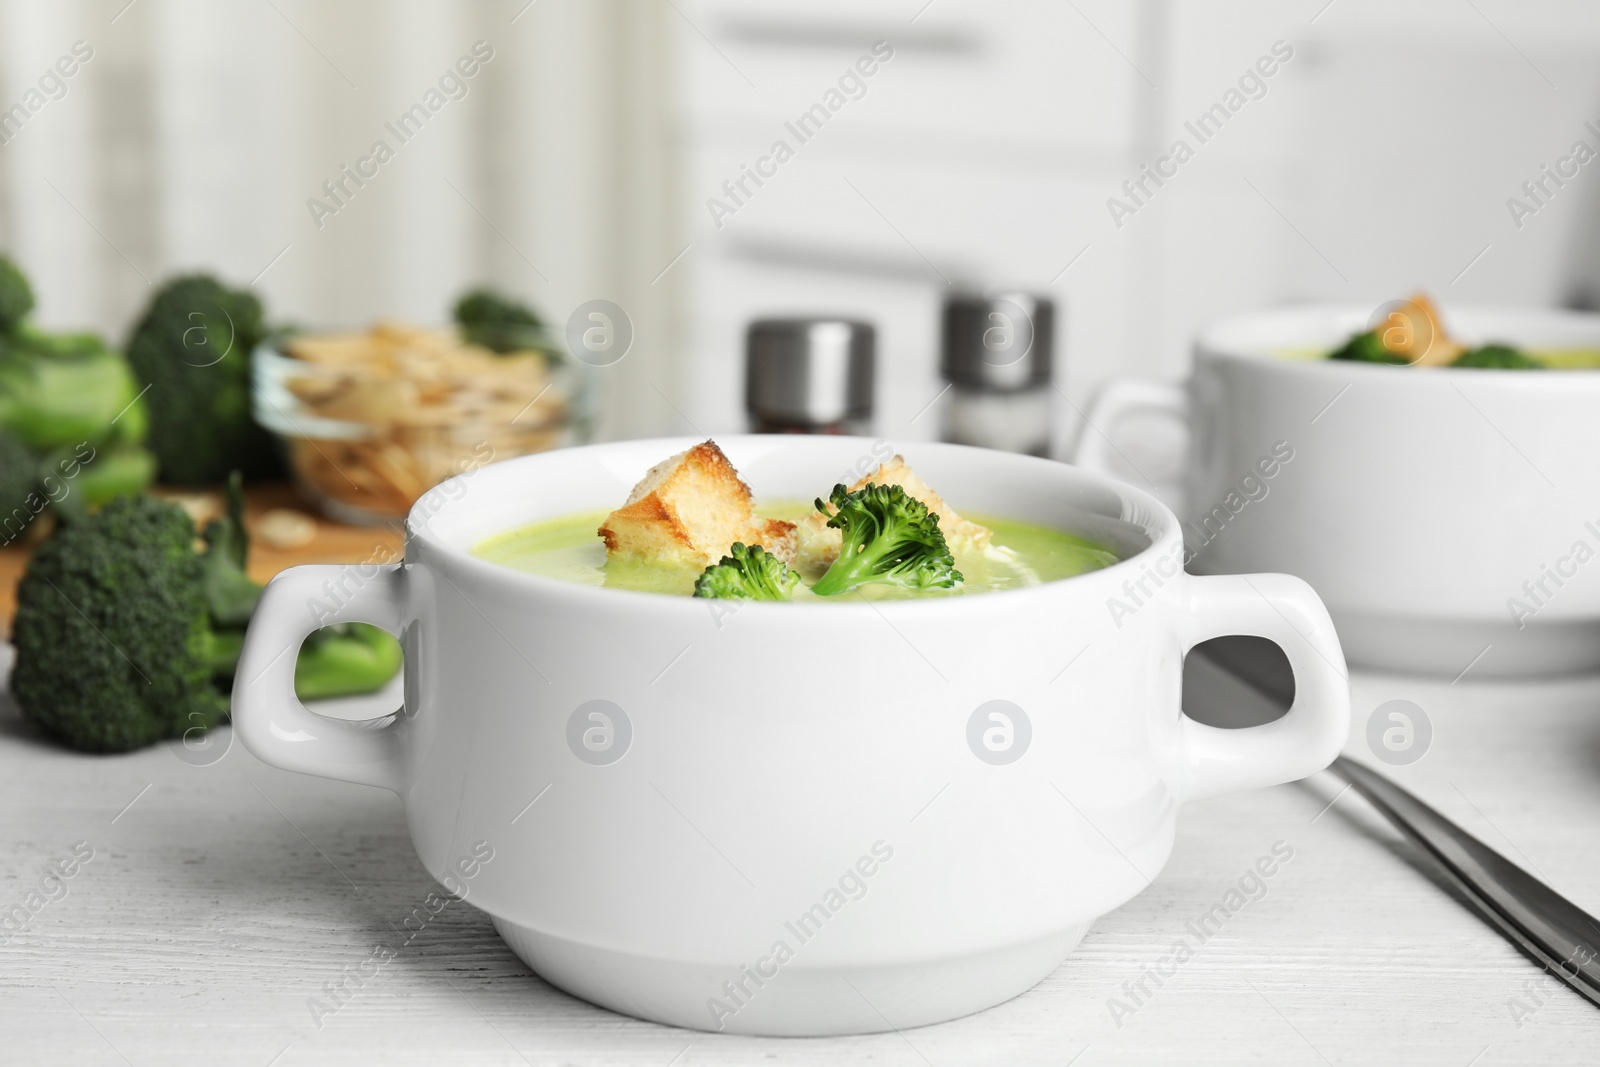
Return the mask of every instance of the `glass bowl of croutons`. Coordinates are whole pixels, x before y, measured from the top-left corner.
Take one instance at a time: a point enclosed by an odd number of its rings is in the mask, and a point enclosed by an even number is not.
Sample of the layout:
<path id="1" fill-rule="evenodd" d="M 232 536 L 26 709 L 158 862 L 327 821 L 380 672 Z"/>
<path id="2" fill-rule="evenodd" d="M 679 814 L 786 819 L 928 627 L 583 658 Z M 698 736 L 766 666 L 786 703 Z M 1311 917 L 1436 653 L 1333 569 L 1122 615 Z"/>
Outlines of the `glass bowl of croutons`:
<path id="1" fill-rule="evenodd" d="M 298 488 L 333 520 L 361 523 L 387 523 L 404 518 L 414 503 L 437 483 L 493 461 L 581 442 L 588 433 L 586 376 L 553 344 L 502 351 L 466 341 L 456 327 L 433 328 L 383 321 L 363 331 L 290 334 L 258 349 L 253 356 L 253 416 L 281 440 L 288 468 Z"/>

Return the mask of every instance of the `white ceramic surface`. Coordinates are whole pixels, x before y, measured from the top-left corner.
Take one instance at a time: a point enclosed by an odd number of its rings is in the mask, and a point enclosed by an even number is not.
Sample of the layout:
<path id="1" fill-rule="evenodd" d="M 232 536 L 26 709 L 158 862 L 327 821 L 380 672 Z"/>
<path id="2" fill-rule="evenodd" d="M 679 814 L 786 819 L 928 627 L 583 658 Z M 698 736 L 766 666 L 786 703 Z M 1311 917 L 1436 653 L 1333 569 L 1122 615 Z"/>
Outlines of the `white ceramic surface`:
<path id="1" fill-rule="evenodd" d="M 948 445 L 906 444 L 906 458 L 961 509 L 1056 525 L 1116 546 L 1125 562 L 1071 580 L 989 595 L 887 603 L 739 604 L 590 588 L 512 571 L 469 554 L 480 538 L 539 519 L 614 505 L 648 466 L 693 442 L 661 439 L 600 445 L 515 459 L 461 476 L 423 499 L 409 519 L 405 563 L 392 567 L 295 567 L 270 583 L 248 633 L 234 699 L 234 726 L 252 753 L 279 767 L 390 788 L 402 796 L 416 850 L 433 876 L 491 914 L 510 946 L 551 983 L 618 1011 L 685 1027 L 765 1034 L 843 1034 L 927 1024 L 985 1008 L 1026 990 L 1060 963 L 1094 919 L 1142 890 L 1168 858 L 1178 805 L 1189 799 L 1297 779 L 1329 764 L 1347 734 L 1348 694 L 1341 653 L 1326 611 L 1304 582 L 1282 575 L 1195 577 L 1182 573 L 1176 518 L 1148 495 L 1056 462 Z M 293 647 L 319 622 L 364 619 L 400 633 L 405 649 L 405 706 L 397 717 L 359 726 L 312 715 L 292 697 Z M 1180 714 L 1181 657 L 1193 643 L 1230 632 L 1264 635 L 1283 644 L 1297 673 L 1298 700 L 1283 720 L 1247 730 L 1214 730 Z M 730 437 L 719 442 L 762 499 L 809 498 L 880 453 L 884 443 L 855 438 Z M 1008 701 L 1006 721 L 977 710 L 992 701 Z"/>
<path id="2" fill-rule="evenodd" d="M 1082 466 L 1106 471 L 1117 424 L 1133 412 L 1165 412 L 1190 422 L 1190 447 L 1180 511 L 1197 571 L 1215 574 L 1277 569 L 1307 579 L 1326 601 L 1352 664 L 1453 677 L 1534 675 L 1600 669 L 1600 507 L 1600 370 L 1508 371 L 1402 367 L 1280 356 L 1284 350 L 1329 350 L 1366 325 L 1371 308 L 1308 305 L 1244 316 L 1216 324 L 1197 341 L 1193 374 L 1185 388 L 1129 381 L 1109 386 L 1093 410 L 1077 458 Z M 1445 308 L 1446 329 L 1469 344 L 1503 340 L 1528 348 L 1600 348 L 1600 315 L 1541 309 L 1476 310 Z M 1263 478 L 1258 463 L 1285 446 L 1293 453 L 1271 478 Z"/>

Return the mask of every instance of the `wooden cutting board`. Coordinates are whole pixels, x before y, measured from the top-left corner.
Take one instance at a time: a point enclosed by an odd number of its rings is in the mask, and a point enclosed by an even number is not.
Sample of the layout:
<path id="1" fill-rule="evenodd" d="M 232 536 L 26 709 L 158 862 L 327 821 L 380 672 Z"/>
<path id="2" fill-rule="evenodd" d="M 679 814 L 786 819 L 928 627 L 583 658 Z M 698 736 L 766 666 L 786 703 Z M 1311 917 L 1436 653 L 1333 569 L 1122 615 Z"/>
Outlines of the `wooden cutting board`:
<path id="1" fill-rule="evenodd" d="M 324 518 L 291 487 L 284 484 L 268 484 L 247 488 L 247 524 L 252 532 L 248 571 L 255 580 L 264 583 L 285 568 L 308 563 L 337 563 L 386 562 L 399 560 L 404 540 L 399 527 L 359 526 L 337 523 Z M 298 511 L 315 520 L 316 532 L 310 543 L 294 548 L 274 548 L 255 535 L 255 525 L 263 514 L 278 507 Z M 0 625 L 8 637 L 16 606 L 16 590 L 32 552 L 32 545 L 14 545 L 0 548 Z M 183 495 L 208 497 L 213 511 L 221 512 L 221 493 L 200 493 L 184 490 Z"/>

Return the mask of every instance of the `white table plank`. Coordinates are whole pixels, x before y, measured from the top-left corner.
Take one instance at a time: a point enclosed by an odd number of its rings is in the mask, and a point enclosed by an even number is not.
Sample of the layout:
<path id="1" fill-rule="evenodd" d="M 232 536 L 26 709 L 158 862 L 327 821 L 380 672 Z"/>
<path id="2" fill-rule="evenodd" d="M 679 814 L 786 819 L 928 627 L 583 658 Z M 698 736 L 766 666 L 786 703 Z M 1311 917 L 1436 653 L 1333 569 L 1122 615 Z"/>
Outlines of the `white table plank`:
<path id="1" fill-rule="evenodd" d="M 0 706 L 0 909 L 17 905 L 80 840 L 96 854 L 0 953 L 0 1062 L 282 1065 L 340 1062 L 490 1064 L 979 1064 L 1245 1064 L 1501 1064 L 1593 1061 L 1600 1046 L 1600 1013 L 1544 977 L 1409 863 L 1410 849 L 1349 794 L 1313 822 L 1338 789 L 1331 778 L 1196 804 L 1184 811 L 1174 857 L 1149 890 L 1097 924 L 1076 955 L 1028 995 L 969 1019 L 899 1034 L 832 1040 L 762 1040 L 684 1032 L 622 1018 L 567 997 L 532 977 L 470 904 L 453 903 L 320 1028 L 306 1002 L 382 944 L 401 945 L 400 920 L 434 888 L 411 850 L 398 803 L 385 793 L 268 769 L 236 745 L 213 766 L 188 766 L 163 747 L 119 757 L 84 757 L 41 742 L 7 704 Z M 1600 912 L 1600 678 L 1531 685 L 1443 684 L 1358 675 L 1354 687 L 1359 722 L 1384 699 L 1410 698 L 1431 714 L 1437 737 L 1422 761 L 1390 772 L 1495 847 L 1535 868 L 1579 904 Z M 1119 1027 L 1106 1006 L 1242 876 L 1278 840 L 1295 849 L 1261 896 L 1238 913 Z M 1533 1013 L 1519 1026 L 1512 1009 L 1518 998 Z M 1349 751 L 1367 756 L 1359 729 Z"/>

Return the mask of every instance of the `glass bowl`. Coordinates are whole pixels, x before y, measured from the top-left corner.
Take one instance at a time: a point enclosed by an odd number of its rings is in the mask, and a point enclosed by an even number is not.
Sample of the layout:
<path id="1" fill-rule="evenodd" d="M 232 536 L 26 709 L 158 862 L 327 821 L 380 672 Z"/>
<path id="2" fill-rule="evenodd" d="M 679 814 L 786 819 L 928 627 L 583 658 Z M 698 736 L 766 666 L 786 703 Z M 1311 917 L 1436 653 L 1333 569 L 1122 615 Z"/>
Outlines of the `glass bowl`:
<path id="1" fill-rule="evenodd" d="M 279 437 L 294 484 L 331 519 L 382 525 L 404 518 L 417 499 L 441 481 L 499 459 L 580 443 L 588 436 L 588 375 L 553 347 L 501 354 L 462 341 L 454 328 L 432 329 L 382 321 L 365 332 L 302 333 L 259 347 L 253 355 L 253 406 L 255 419 Z"/>

